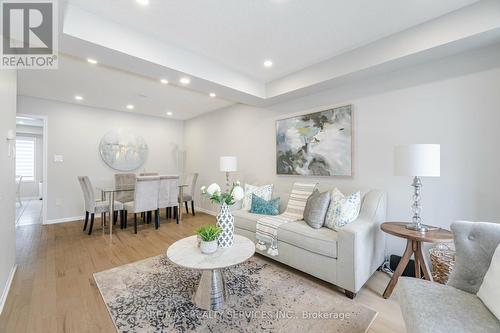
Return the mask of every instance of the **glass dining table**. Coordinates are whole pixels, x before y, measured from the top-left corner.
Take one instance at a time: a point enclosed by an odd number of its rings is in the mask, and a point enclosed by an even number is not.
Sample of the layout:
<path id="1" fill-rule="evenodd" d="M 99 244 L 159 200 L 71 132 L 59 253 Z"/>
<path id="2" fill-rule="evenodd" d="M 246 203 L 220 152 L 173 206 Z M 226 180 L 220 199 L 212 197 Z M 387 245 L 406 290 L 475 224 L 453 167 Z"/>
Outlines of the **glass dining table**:
<path id="1" fill-rule="evenodd" d="M 113 229 L 113 225 L 115 222 L 115 213 L 114 215 L 115 207 L 115 197 L 116 193 L 125 192 L 133 192 L 135 189 L 135 184 L 122 184 L 120 185 L 116 184 L 114 185 L 97 187 L 97 190 L 101 192 L 102 200 L 106 200 L 106 196 L 109 201 L 109 217 L 110 215 L 109 232 L 110 238 L 112 237 Z M 178 184 L 179 190 L 179 198 L 178 196 L 179 206 L 178 212 L 179 218 L 179 222 L 183 221 L 182 220 L 182 210 L 183 196 L 184 188 L 188 186 L 188 184 Z M 105 229 L 103 225 L 103 232 L 105 232 Z"/>

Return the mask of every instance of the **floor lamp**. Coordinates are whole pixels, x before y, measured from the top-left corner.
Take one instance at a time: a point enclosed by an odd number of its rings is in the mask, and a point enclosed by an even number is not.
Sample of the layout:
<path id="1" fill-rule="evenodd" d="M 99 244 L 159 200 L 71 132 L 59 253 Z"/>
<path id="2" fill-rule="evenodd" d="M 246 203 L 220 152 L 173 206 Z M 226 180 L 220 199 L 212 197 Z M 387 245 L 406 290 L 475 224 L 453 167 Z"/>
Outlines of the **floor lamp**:
<path id="1" fill-rule="evenodd" d="M 422 184 L 421 177 L 440 177 L 440 144 L 413 144 L 411 145 L 399 146 L 395 148 L 395 174 L 399 176 L 414 176 L 412 185 L 414 190 L 412 209 L 412 223 L 408 224 L 407 228 L 415 231 L 424 232 L 431 230 L 429 226 L 422 224 L 420 213 L 422 209 L 421 202 L 421 192 Z"/>

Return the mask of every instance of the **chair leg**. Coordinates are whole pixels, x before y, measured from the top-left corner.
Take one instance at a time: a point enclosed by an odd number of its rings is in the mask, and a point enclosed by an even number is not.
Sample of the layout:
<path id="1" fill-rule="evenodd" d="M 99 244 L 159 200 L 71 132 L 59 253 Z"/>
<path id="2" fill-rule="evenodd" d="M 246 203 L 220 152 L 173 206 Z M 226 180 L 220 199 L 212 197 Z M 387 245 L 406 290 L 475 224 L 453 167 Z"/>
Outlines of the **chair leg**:
<path id="1" fill-rule="evenodd" d="M 137 215 L 138 214 L 134 213 L 134 233 L 137 234 Z"/>
<path id="2" fill-rule="evenodd" d="M 186 214 L 189 214 L 188 206 L 188 202 L 187 201 L 183 202 L 185 203 Z"/>
<path id="3" fill-rule="evenodd" d="M 177 206 L 173 208 L 174 210 L 174 214 L 176 219 L 176 223 L 179 224 L 179 220 L 180 208 L 181 210 L 180 206 Z"/>
<path id="4" fill-rule="evenodd" d="M 155 229 L 158 229 L 159 228 L 160 220 L 160 209 L 157 209 L 155 212 Z"/>
<path id="5" fill-rule="evenodd" d="M 93 213 L 92 212 L 90 219 L 90 224 L 89 228 L 88 235 L 91 235 L 93 227 L 95 214 Z"/>
<path id="6" fill-rule="evenodd" d="M 113 214 L 113 223 L 115 226 L 118 218 L 118 211 L 114 211 Z"/>
<path id="7" fill-rule="evenodd" d="M 168 207 L 166 209 L 166 218 L 169 219 L 171 218 L 171 209 L 172 208 Z"/>
<path id="8" fill-rule="evenodd" d="M 87 210 L 85 213 L 85 220 L 83 230 L 84 231 L 86 230 L 89 217 L 89 213 Z"/>
<path id="9" fill-rule="evenodd" d="M 125 209 L 123 212 L 123 228 L 126 229 L 127 227 L 127 226 L 128 220 L 127 222 L 128 217 L 128 213 Z"/>
<path id="10" fill-rule="evenodd" d="M 191 202 L 191 205 L 192 215 L 195 216 L 194 203 L 193 199 Z"/>
<path id="11" fill-rule="evenodd" d="M 147 224 L 150 224 L 152 220 L 152 211 L 148 211 L 147 214 Z"/>

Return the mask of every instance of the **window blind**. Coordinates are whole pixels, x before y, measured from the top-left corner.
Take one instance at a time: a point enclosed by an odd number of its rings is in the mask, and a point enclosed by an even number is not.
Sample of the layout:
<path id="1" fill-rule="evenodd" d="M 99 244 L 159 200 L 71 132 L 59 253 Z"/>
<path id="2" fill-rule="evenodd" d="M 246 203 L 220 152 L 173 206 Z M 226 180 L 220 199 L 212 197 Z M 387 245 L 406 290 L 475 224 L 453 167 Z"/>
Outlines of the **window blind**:
<path id="1" fill-rule="evenodd" d="M 29 137 L 17 137 L 16 142 L 16 176 L 23 176 L 23 181 L 34 181 L 35 177 L 35 138 Z"/>

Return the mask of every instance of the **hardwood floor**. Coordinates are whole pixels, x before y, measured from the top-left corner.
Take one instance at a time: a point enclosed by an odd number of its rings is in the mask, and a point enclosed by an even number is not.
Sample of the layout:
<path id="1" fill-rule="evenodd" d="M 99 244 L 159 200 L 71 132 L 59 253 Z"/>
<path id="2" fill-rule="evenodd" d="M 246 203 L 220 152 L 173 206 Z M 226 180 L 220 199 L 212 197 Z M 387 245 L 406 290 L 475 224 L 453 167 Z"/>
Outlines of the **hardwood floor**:
<path id="1" fill-rule="evenodd" d="M 154 224 L 140 226 L 137 235 L 133 234 L 133 228 L 122 230 L 116 229 L 112 241 L 100 229 L 100 222 L 96 221 L 94 233 L 90 236 L 82 232 L 83 221 L 49 225 L 30 225 L 17 227 L 17 271 L 0 320 L 0 332 L 115 332 L 114 327 L 94 281 L 93 273 L 163 253 L 170 244 L 179 239 L 193 234 L 197 226 L 214 221 L 214 217 L 199 212 L 195 217 L 184 215 L 183 221 L 177 226 L 173 220 L 163 220 L 159 230 L 154 230 Z M 354 300 L 379 312 L 369 332 L 405 332 L 399 306 L 394 299 L 384 300 L 381 295 L 389 279 L 384 273 L 376 272 Z M 332 286 L 332 292 L 342 292 Z M 324 283 L 314 278 L 309 277 L 319 283 Z"/>

